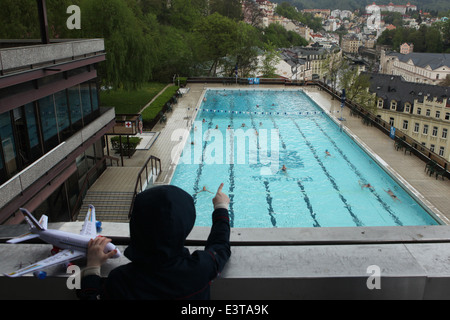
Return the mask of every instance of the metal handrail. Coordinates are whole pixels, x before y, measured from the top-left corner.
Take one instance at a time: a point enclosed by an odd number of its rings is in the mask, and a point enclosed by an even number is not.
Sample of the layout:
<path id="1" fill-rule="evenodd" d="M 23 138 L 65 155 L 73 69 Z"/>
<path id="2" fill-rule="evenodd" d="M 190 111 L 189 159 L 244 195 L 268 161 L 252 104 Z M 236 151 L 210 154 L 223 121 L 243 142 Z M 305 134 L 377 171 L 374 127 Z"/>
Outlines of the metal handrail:
<path id="1" fill-rule="evenodd" d="M 149 182 L 148 181 L 149 177 L 149 172 L 148 167 L 150 163 L 150 170 L 151 173 L 160 174 L 161 172 L 161 160 L 155 156 L 151 155 L 147 160 L 144 165 L 139 172 L 138 175 L 136 182 L 132 200 L 130 207 L 129 213 L 128 217 L 130 218 L 134 206 L 134 202 L 137 195 L 139 193 L 143 191 L 142 175 L 145 171 L 145 181 Z M 158 164 L 159 166 L 159 172 L 158 169 Z"/>

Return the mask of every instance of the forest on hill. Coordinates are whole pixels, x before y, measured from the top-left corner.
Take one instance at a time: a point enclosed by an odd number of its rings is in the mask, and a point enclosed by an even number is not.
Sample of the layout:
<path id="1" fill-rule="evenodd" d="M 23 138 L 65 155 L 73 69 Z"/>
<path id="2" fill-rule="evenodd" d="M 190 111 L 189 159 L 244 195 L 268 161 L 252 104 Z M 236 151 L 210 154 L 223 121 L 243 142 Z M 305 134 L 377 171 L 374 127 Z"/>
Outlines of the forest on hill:
<path id="1" fill-rule="evenodd" d="M 47 0 L 47 8 L 50 39 L 104 38 L 108 59 L 100 65 L 99 71 L 104 84 L 117 88 L 135 88 L 149 81 L 171 81 L 175 74 L 182 76 L 213 76 L 220 72 L 227 76 L 233 76 L 237 65 L 240 78 L 256 73 L 271 75 L 270 63 L 263 64 L 269 68 L 257 71 L 258 57 L 263 51 L 270 52 L 281 47 L 287 47 L 307 44 L 306 40 L 293 31 L 286 31 L 282 26 L 272 25 L 265 29 L 259 29 L 243 22 L 240 0 L 170 0 L 170 7 L 167 0 Z M 40 39 L 36 0 L 0 0 L 0 20 L 2 24 L 0 31 L 0 39 Z M 78 5 L 81 10 L 81 29 L 68 30 L 66 23 L 70 15 L 65 12 L 70 5 Z"/>
<path id="2" fill-rule="evenodd" d="M 277 3 L 287 2 L 300 9 L 328 9 L 355 10 L 357 9 L 364 10 L 365 6 L 374 2 L 374 0 L 272 0 L 272 2 Z M 450 10 L 450 1 L 446 0 L 375 0 L 376 4 L 388 4 L 391 2 L 397 5 L 405 5 L 409 2 L 412 4 L 417 6 L 419 10 L 423 10 L 427 11 L 432 10 L 437 12 L 448 11 Z"/>

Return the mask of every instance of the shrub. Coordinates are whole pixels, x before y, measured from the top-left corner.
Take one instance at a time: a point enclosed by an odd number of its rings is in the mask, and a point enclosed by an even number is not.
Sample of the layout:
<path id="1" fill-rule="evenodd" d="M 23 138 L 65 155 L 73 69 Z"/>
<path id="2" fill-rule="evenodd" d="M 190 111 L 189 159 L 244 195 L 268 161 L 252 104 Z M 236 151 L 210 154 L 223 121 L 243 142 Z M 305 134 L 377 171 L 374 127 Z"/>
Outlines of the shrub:
<path id="1" fill-rule="evenodd" d="M 127 142 L 127 138 L 122 138 L 122 154 L 120 155 L 128 156 L 132 156 L 136 150 L 136 148 L 139 144 L 142 139 L 143 138 L 135 137 L 129 137 L 128 141 Z M 113 150 L 117 153 L 120 154 L 120 140 L 121 136 L 115 136 L 111 138 L 111 142 Z M 129 140 L 129 145 L 128 143 Z M 129 149 L 129 154 L 128 152 Z"/>

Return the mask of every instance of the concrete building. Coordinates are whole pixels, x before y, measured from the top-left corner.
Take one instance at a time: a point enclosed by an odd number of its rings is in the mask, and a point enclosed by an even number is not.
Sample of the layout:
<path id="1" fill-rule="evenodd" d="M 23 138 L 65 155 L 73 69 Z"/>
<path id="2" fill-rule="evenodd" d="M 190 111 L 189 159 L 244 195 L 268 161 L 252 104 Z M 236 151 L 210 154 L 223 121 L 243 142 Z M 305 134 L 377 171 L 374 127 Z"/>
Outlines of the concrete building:
<path id="1" fill-rule="evenodd" d="M 393 52 L 382 51 L 380 62 L 380 72 L 385 74 L 402 76 L 406 81 L 429 84 L 438 84 L 450 74 L 450 54 L 432 53 L 421 53 L 413 52 L 408 54 L 404 54 Z"/>
<path id="2" fill-rule="evenodd" d="M 370 14 L 376 11 L 380 11 L 397 12 L 403 14 L 405 14 L 410 11 L 417 11 L 417 6 L 415 5 L 411 5 L 409 2 L 405 5 L 396 5 L 391 2 L 387 5 L 378 5 L 374 2 L 371 4 L 366 6 L 366 12 Z"/>
<path id="3" fill-rule="evenodd" d="M 448 161 L 450 160 L 450 88 L 446 87 L 407 82 L 403 80 L 400 76 L 396 76 L 377 74 L 371 74 L 371 82 L 370 91 L 376 95 L 377 99 L 378 116 L 384 120 L 403 132 Z"/>
<path id="4" fill-rule="evenodd" d="M 408 54 L 413 52 L 414 46 L 412 43 L 403 43 L 400 47 L 400 53 L 403 54 Z"/>
<path id="5" fill-rule="evenodd" d="M 90 39 L 92 40 L 63 41 L 45 44 L 8 42 L 2 44 L 0 51 L 0 182 L 0 224 L 20 222 L 24 217 L 18 212 L 19 207 L 25 207 L 36 214 L 44 212 L 50 217 L 50 221 L 69 221 L 87 173 L 93 168 L 97 168 L 91 178 L 95 180 L 96 176 L 102 172 L 102 166 L 96 166 L 103 158 L 103 136 L 115 123 L 114 109 L 103 109 L 99 107 L 97 76 L 97 64 L 105 59 L 105 48 L 103 39 Z"/>
<path id="6" fill-rule="evenodd" d="M 348 34 L 342 38 L 342 42 L 341 47 L 344 53 L 349 53 L 354 54 L 358 53 L 358 50 L 361 45 L 362 47 L 362 42 L 356 34 Z"/>

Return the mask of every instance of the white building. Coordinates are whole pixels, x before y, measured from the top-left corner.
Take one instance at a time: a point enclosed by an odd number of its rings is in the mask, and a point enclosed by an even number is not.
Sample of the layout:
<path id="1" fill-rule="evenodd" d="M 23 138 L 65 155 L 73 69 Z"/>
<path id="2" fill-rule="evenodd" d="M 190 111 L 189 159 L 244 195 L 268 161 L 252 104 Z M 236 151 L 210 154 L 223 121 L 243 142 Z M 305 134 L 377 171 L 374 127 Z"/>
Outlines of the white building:
<path id="1" fill-rule="evenodd" d="M 422 53 L 414 52 L 407 54 L 403 54 L 395 52 L 389 52 L 381 51 L 380 72 L 385 74 L 402 76 L 406 81 L 419 83 L 434 84 L 438 84 L 450 74 L 450 54 L 432 53 Z"/>
<path id="2" fill-rule="evenodd" d="M 371 5 L 367 5 L 366 8 L 366 13 L 370 14 L 377 10 L 381 11 L 396 12 L 403 14 L 405 14 L 409 11 L 417 11 L 417 6 L 413 5 L 412 6 L 409 2 L 405 5 L 395 5 L 391 2 L 387 5 L 377 5 L 374 1 Z"/>

